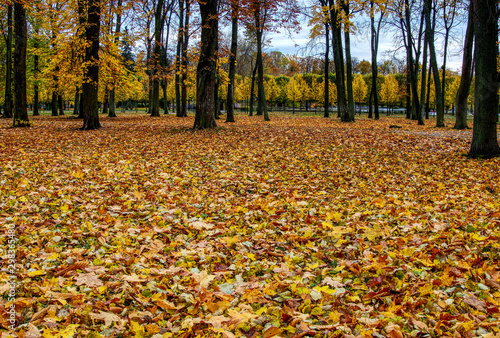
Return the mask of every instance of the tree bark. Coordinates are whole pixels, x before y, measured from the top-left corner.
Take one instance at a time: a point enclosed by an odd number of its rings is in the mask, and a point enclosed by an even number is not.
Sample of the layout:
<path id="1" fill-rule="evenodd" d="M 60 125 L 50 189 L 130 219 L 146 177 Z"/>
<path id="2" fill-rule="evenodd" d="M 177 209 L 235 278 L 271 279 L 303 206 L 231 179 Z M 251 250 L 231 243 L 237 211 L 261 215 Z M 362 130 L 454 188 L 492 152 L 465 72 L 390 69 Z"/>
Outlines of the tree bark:
<path id="1" fill-rule="evenodd" d="M 197 95 L 195 120 L 193 129 L 196 130 L 216 127 L 215 114 L 215 109 L 219 109 L 215 105 L 215 88 L 217 60 L 218 20 L 217 10 L 218 6 L 218 0 L 198 0 L 202 20 L 201 42 L 200 54 L 197 69 Z"/>
<path id="2" fill-rule="evenodd" d="M 264 80 L 263 58 L 262 55 L 262 40 L 263 30 L 257 30 L 257 60 L 256 60 L 258 68 L 257 71 L 257 91 L 258 89 L 257 98 L 257 115 L 264 115 L 264 121 L 270 121 L 267 108 L 267 104 L 265 95 Z"/>
<path id="3" fill-rule="evenodd" d="M 498 99 L 499 75 L 497 68 L 498 46 L 498 12 L 496 0 L 472 0 L 473 5 L 474 19 L 475 47 L 474 51 L 475 67 L 475 91 L 474 114 L 473 135 L 471 147 L 469 154 L 470 157 L 489 157 L 500 156 L 500 148 L 498 144 L 497 133 L 498 112 L 499 103 Z"/>
<path id="4" fill-rule="evenodd" d="M 57 96 L 58 102 L 59 112 L 59 116 L 64 115 L 64 107 L 63 98 L 61 94 L 58 94 L 58 98 Z"/>
<path id="5" fill-rule="evenodd" d="M 380 28 L 383 16 L 383 11 L 381 14 L 380 18 L 378 22 L 377 28 L 375 28 L 375 14 L 373 11 L 374 3 L 372 0 L 370 3 L 372 13 L 371 14 L 371 46 L 372 62 L 371 66 L 372 68 L 372 91 L 370 94 L 370 100 L 373 99 L 374 109 L 374 116 L 376 121 L 380 118 L 379 111 L 379 106 L 377 88 L 378 73 L 377 58 L 379 43 L 379 38 Z M 370 119 L 372 114 L 371 102 L 370 104 L 370 113 Z"/>
<path id="6" fill-rule="evenodd" d="M 420 100 L 421 104 L 418 115 L 418 125 L 424 125 L 424 119 L 426 106 L 424 104 L 426 95 L 426 83 L 428 55 L 428 40 L 429 38 L 427 34 L 427 29 L 424 35 L 424 45 L 422 65 L 421 79 L 420 94 Z"/>
<path id="7" fill-rule="evenodd" d="M 232 17 L 231 47 L 229 61 L 229 82 L 227 90 L 226 118 L 226 122 L 235 122 L 234 115 L 234 91 L 235 85 L 236 63 L 238 44 L 238 22 L 239 6 L 236 0 L 231 1 Z"/>
<path id="8" fill-rule="evenodd" d="M 163 12 L 163 0 L 158 0 L 156 5 L 155 18 L 154 43 L 153 54 L 153 79 L 152 98 L 150 116 L 155 117 L 160 117 L 159 101 L 160 83 L 159 77 L 160 69 L 161 42 L 161 36 L 163 24 L 162 16 Z"/>
<path id="9" fill-rule="evenodd" d="M 175 67 L 175 85 L 176 117 L 183 117 L 181 109 L 181 74 L 180 76 L 181 70 L 181 57 L 183 42 L 184 18 L 184 0 L 179 0 L 179 26 L 178 33 L 176 54 Z"/>
<path id="10" fill-rule="evenodd" d="M 5 89 L 4 113 L 3 117 L 8 118 L 13 118 L 12 95 L 12 53 L 13 17 L 13 5 L 8 5 L 7 29 L 6 54 L 6 76 Z"/>
<path id="11" fill-rule="evenodd" d="M 342 26 L 338 21 L 339 13 L 335 3 L 333 0 L 329 0 L 330 8 L 330 15 L 332 34 L 332 46 L 334 57 L 337 91 L 337 104 L 338 114 L 343 122 L 348 122 L 348 111 L 345 86 L 345 78 L 344 63 L 342 41 L 341 35 L 342 31 Z"/>
<path id="12" fill-rule="evenodd" d="M 411 116 L 417 116 L 420 105 L 418 95 L 418 78 L 415 65 L 415 61 L 413 55 L 413 51 L 411 27 L 411 17 L 409 5 L 409 1 L 405 0 L 405 12 L 406 34 L 405 44 L 407 56 L 408 69 L 409 81 L 411 91 L 412 105 L 412 112 Z M 403 35 L 405 32 L 403 29 Z M 404 28 L 404 25 L 401 26 Z M 410 93 L 407 94 L 410 96 Z M 409 112 L 406 113 L 409 114 Z"/>
<path id="13" fill-rule="evenodd" d="M 474 32 L 473 9 L 472 1 L 469 8 L 468 22 L 465 37 L 462 66 L 462 73 L 456 99 L 456 119 L 454 129 L 468 129 L 467 120 L 467 109 L 468 103 L 467 103 L 470 90 L 470 86 L 472 81 L 472 60 L 473 52 Z"/>
<path id="14" fill-rule="evenodd" d="M 433 75 L 434 82 L 435 86 L 436 106 L 437 113 L 436 120 L 436 127 L 444 127 L 444 112 L 441 83 L 436 54 L 434 40 L 434 31 L 431 26 L 431 19 L 430 14 L 431 12 L 432 0 L 425 0 L 424 5 L 424 9 L 426 25 L 426 32 L 430 55 L 430 63 Z"/>
<path id="15" fill-rule="evenodd" d="M 35 50 L 34 55 L 34 86 L 33 109 L 33 116 L 38 116 L 40 115 L 39 110 L 39 90 L 38 79 L 40 71 L 39 66 L 39 57 L 38 53 L 39 43 L 39 36 L 38 38 L 39 30 L 39 24 L 37 21 L 34 25 L 35 35 L 33 45 Z"/>
<path id="16" fill-rule="evenodd" d="M 329 58 L 330 48 L 329 33 L 330 27 L 328 22 L 324 22 L 325 30 L 325 42 L 326 48 L 325 46 L 324 69 L 324 106 L 325 104 L 324 111 L 324 117 L 329 119 L 329 109 L 330 105 L 329 98 L 329 83 L 330 85 L 329 76 Z"/>
<path id="17" fill-rule="evenodd" d="M 77 115 L 77 117 L 80 113 L 80 98 L 79 87 L 77 87 L 76 90 L 74 100 L 74 106 L 73 115 Z"/>
<path id="18" fill-rule="evenodd" d="M 120 38 L 122 18 L 121 12 L 122 8 L 122 0 L 118 0 L 117 5 L 117 13 L 115 30 L 114 35 L 115 35 L 114 40 L 114 44 L 118 45 Z M 116 102 L 115 100 L 116 96 L 115 87 L 113 83 L 113 87 L 109 92 L 109 104 L 108 117 L 117 117 L 116 112 Z"/>
<path id="19" fill-rule="evenodd" d="M 344 30 L 345 50 L 346 58 L 346 86 L 348 105 L 347 116 L 344 118 L 344 122 L 355 122 L 355 106 L 352 83 L 353 85 L 352 65 L 352 61 L 350 47 L 350 38 L 349 27 L 345 27 Z M 343 2 L 343 8 L 346 17 L 349 17 L 349 3 Z"/>
<path id="20" fill-rule="evenodd" d="M 15 39 L 14 62 L 14 117 L 13 126 L 29 126 L 29 122 L 27 108 L 27 84 L 26 73 L 27 65 L 26 58 L 28 37 L 27 34 L 27 29 L 26 10 L 23 5 L 19 0 L 14 2 L 14 31 Z"/>
<path id="21" fill-rule="evenodd" d="M 98 94 L 99 68 L 98 64 L 99 60 L 99 44 L 100 22 L 100 0 L 88 0 L 88 7 L 87 26 L 85 30 L 85 35 L 88 46 L 86 47 L 85 54 L 85 62 L 83 90 L 82 96 L 83 108 L 83 125 L 82 130 L 92 130 L 100 128 L 98 109 Z"/>
<path id="22" fill-rule="evenodd" d="M 252 75 L 250 93 L 249 112 L 249 116 L 253 116 L 254 101 L 255 93 L 255 81 L 257 70 L 257 63 L 255 63 L 255 64 L 252 71 Z"/>
<path id="23" fill-rule="evenodd" d="M 188 53 L 189 31 L 190 7 L 190 1 L 186 1 L 185 14 L 184 27 L 183 32 L 182 53 L 181 66 L 182 70 L 181 93 L 181 113 L 183 117 L 187 117 L 187 91 L 188 69 Z"/>

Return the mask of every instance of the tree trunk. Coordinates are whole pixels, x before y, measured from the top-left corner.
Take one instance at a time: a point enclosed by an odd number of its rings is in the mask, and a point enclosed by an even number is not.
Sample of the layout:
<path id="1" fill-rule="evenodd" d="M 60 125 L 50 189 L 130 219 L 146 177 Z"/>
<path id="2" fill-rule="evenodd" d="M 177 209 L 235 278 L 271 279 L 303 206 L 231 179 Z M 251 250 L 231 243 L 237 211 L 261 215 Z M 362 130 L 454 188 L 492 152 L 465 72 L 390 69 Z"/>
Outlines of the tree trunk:
<path id="1" fill-rule="evenodd" d="M 424 125 L 425 108 L 426 108 L 423 102 L 425 102 L 425 95 L 427 70 L 428 48 L 428 40 L 429 38 L 427 34 L 427 29 L 424 36 L 424 45 L 422 65 L 421 79 L 420 94 L 420 98 L 421 106 L 419 110 L 418 117 L 418 125 Z"/>
<path id="2" fill-rule="evenodd" d="M 182 81 L 180 73 L 181 73 L 181 56 L 183 44 L 184 17 L 184 0 L 179 0 L 179 25 L 177 43 L 176 53 L 175 70 L 175 80 L 176 114 L 177 117 L 183 117 L 181 109 L 181 83 Z"/>
<path id="3" fill-rule="evenodd" d="M 470 86 L 472 81 L 472 60 L 474 36 L 473 7 L 472 1 L 469 10 L 468 21 L 464 45 L 462 68 L 462 74 L 456 100 L 456 119 L 454 129 L 468 129 L 467 120 L 467 103 L 470 90 Z"/>
<path id="4" fill-rule="evenodd" d="M 189 30 L 190 8 L 190 1 L 186 1 L 185 13 L 184 28 L 183 32 L 182 55 L 181 65 L 182 69 L 181 95 L 181 113 L 183 117 L 187 117 L 187 91 L 188 69 L 188 50 Z"/>
<path id="5" fill-rule="evenodd" d="M 197 95 L 195 120 L 193 129 L 196 130 L 216 127 L 215 114 L 216 109 L 214 100 L 215 96 L 215 88 L 217 60 L 218 20 L 217 10 L 218 4 L 218 0 L 198 0 L 202 20 L 201 42 L 200 54 L 197 69 Z"/>
<path id="6" fill-rule="evenodd" d="M 116 25 L 114 35 L 115 35 L 114 39 L 114 43 L 117 45 L 119 44 L 119 40 L 120 36 L 122 19 L 121 13 L 122 7 L 122 0 L 118 0 L 117 5 L 117 12 Z M 115 83 L 113 83 L 113 87 L 109 92 L 109 108 L 108 117 L 117 117 L 116 112 L 116 104 L 115 97 L 116 99 L 115 88 Z"/>
<path id="7" fill-rule="evenodd" d="M 53 91 L 52 93 L 52 97 L 51 104 L 52 102 L 51 111 L 51 116 L 58 116 L 58 107 L 57 109 L 58 101 L 58 96 L 56 91 Z"/>
<path id="8" fill-rule="evenodd" d="M 27 29 L 26 10 L 22 2 L 18 1 L 14 2 L 14 31 L 15 39 L 14 62 L 14 117 L 13 126 L 29 126 L 29 122 L 27 108 L 27 89 L 26 68 L 27 64 L 26 60 L 27 46 Z"/>
<path id="9" fill-rule="evenodd" d="M 324 22 L 325 30 L 325 45 L 326 43 L 324 62 L 324 106 L 325 104 L 324 111 L 324 116 L 325 118 L 329 118 L 329 108 L 330 104 L 329 99 L 329 63 L 330 43 L 329 38 L 330 40 L 329 33 L 330 27 L 328 22 Z"/>
<path id="10" fill-rule="evenodd" d="M 341 24 L 338 22 L 339 16 L 338 10 L 333 0 L 329 0 L 330 8 L 330 23 L 332 31 L 332 46 L 334 57 L 337 91 L 337 104 L 338 114 L 343 122 L 348 122 L 348 110 L 346 98 L 345 81 L 344 61 L 343 54 L 342 40 L 341 36 L 342 30 Z"/>
<path id="11" fill-rule="evenodd" d="M 105 89 L 104 96 L 103 109 L 102 114 L 107 115 L 105 114 L 109 114 L 109 96 L 110 92 L 106 90 Z"/>
<path id="12" fill-rule="evenodd" d="M 349 27 L 345 27 L 344 30 L 345 50 L 346 58 L 346 87 L 348 102 L 348 106 L 347 115 L 344 119 L 344 122 L 355 122 L 355 106 L 352 83 L 353 85 L 352 65 L 352 61 L 350 47 L 350 38 Z M 346 17 L 349 17 L 349 2 L 343 4 L 343 7 Z"/>
<path id="13" fill-rule="evenodd" d="M 471 147 L 469 154 L 470 157 L 489 157 L 500 156 L 500 148 L 498 144 L 497 133 L 498 112 L 499 104 L 498 98 L 499 78 L 499 74 L 497 68 L 498 46 L 498 13 L 496 0 L 472 0 L 473 5 L 474 17 L 475 49 L 474 48 L 475 70 L 475 93 L 473 135 Z"/>
<path id="14" fill-rule="evenodd" d="M 226 118 L 226 122 L 235 122 L 234 115 L 234 92 L 235 84 L 236 64 L 238 41 L 238 17 L 239 7 L 237 1 L 231 2 L 232 13 L 232 24 L 231 43 L 231 47 L 229 61 L 229 82 L 227 90 Z"/>
<path id="15" fill-rule="evenodd" d="M 99 44 L 100 22 L 100 0 L 88 0 L 88 17 L 85 32 L 86 41 L 88 45 L 85 51 L 85 59 L 84 78 L 82 98 L 83 106 L 83 125 L 82 130 L 92 130 L 100 128 L 98 109 L 98 104 L 99 60 Z"/>
<path id="16" fill-rule="evenodd" d="M 39 66 L 39 57 L 38 53 L 39 43 L 39 37 L 38 39 L 39 30 L 38 23 L 36 23 L 35 28 L 34 47 L 35 51 L 34 56 L 34 86 L 33 109 L 33 114 L 34 116 L 38 116 L 40 115 L 39 110 L 39 90 L 38 79 L 40 71 Z"/>
<path id="17" fill-rule="evenodd" d="M 430 57 L 430 62 L 435 86 L 436 106 L 437 113 L 436 120 L 436 127 L 444 127 L 444 111 L 442 94 L 439 70 L 438 68 L 435 48 L 434 39 L 434 31 L 431 26 L 431 19 L 430 14 L 431 12 L 432 0 L 425 0 L 424 5 L 424 9 L 426 25 L 426 34 L 428 38 L 427 41 L 429 47 Z"/>
<path id="18" fill-rule="evenodd" d="M 371 15 L 371 38 L 372 70 L 372 91 L 370 95 L 370 101 L 373 97 L 374 111 L 375 118 L 377 121 L 380 117 L 379 112 L 379 106 L 377 88 L 378 73 L 377 58 L 379 43 L 379 38 L 380 28 L 383 16 L 382 12 L 376 29 L 375 26 L 375 13 L 373 13 L 374 2 L 372 0 L 370 3 L 372 12 Z M 369 117 L 372 118 L 372 114 L 371 101 L 370 103 L 370 108 Z"/>
<path id="19" fill-rule="evenodd" d="M 59 116 L 64 115 L 64 107 L 63 98 L 61 94 L 58 94 L 58 98 L 57 96 L 58 102 L 59 112 Z"/>
<path id="20" fill-rule="evenodd" d="M 13 12 L 13 5 L 8 5 L 7 29 L 6 54 L 6 73 L 5 92 L 4 113 L 3 117 L 8 118 L 13 118 L 12 95 L 12 52 L 13 18 L 12 20 Z"/>
<path id="21" fill-rule="evenodd" d="M 73 115 L 77 115 L 77 117 L 80 113 L 80 96 L 79 89 L 77 86 L 74 99 L 74 106 Z"/>
<path id="22" fill-rule="evenodd" d="M 255 95 L 255 81 L 257 69 L 257 63 L 255 63 L 254 68 L 253 66 L 250 93 L 249 112 L 249 116 L 253 116 L 254 101 Z"/>
<path id="23" fill-rule="evenodd" d="M 263 58 L 262 55 L 262 40 L 263 30 L 257 30 L 257 59 L 256 61 L 258 66 L 257 75 L 257 85 L 258 89 L 257 98 L 257 115 L 264 115 L 264 121 L 270 121 L 267 108 L 267 104 L 265 95 L 264 80 Z"/>
<path id="24" fill-rule="evenodd" d="M 405 10 L 406 34 L 405 45 L 406 49 L 407 57 L 409 80 L 411 90 L 412 106 L 412 110 L 411 116 L 417 116 L 420 105 L 418 95 L 418 79 L 416 71 L 415 62 L 413 55 L 413 50 L 411 28 L 411 18 L 409 5 L 409 1 L 405 0 Z M 404 30 L 402 34 L 405 34 Z M 407 111 L 407 116 L 409 113 Z M 404 25 L 401 26 L 404 27 Z"/>
<path id="25" fill-rule="evenodd" d="M 159 100 L 160 82 L 159 77 L 160 69 L 161 41 L 161 36 L 163 24 L 163 0 L 158 0 L 156 5 L 155 18 L 154 43 L 153 52 L 153 77 L 152 96 L 150 116 L 155 117 L 160 117 Z"/>

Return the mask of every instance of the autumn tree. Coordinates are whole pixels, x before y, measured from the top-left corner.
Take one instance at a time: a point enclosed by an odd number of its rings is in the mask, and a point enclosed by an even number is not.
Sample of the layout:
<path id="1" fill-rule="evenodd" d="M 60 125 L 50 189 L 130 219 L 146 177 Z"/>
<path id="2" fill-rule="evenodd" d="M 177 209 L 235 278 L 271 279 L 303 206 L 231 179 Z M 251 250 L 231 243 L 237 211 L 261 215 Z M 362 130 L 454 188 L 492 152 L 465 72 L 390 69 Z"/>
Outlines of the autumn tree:
<path id="1" fill-rule="evenodd" d="M 359 104 L 365 100 L 368 90 L 367 84 L 365 82 L 363 78 L 360 74 L 359 74 L 355 76 L 353 83 L 353 93 L 354 101 L 358 103 Z"/>
<path id="2" fill-rule="evenodd" d="M 16 0 L 14 3 L 14 36 L 15 40 L 14 59 L 14 106 L 13 127 L 24 126 L 28 126 L 29 122 L 27 110 L 27 87 L 26 71 L 27 67 L 26 56 L 28 38 L 26 12 L 25 4 L 20 0 Z"/>
<path id="3" fill-rule="evenodd" d="M 389 107 L 397 100 L 399 87 L 398 83 L 394 76 L 390 75 L 386 76 L 384 81 L 381 85 L 380 94 L 382 101 Z"/>
<path id="4" fill-rule="evenodd" d="M 249 14 L 251 17 L 247 22 L 248 24 L 255 33 L 257 46 L 256 64 L 257 70 L 257 114 L 264 116 L 265 121 L 269 121 L 264 84 L 264 69 L 262 48 L 263 46 L 263 35 L 265 31 L 271 31 L 279 26 L 284 26 L 290 28 L 298 25 L 295 19 L 298 11 L 297 6 L 294 0 L 249 0 Z"/>
<path id="5" fill-rule="evenodd" d="M 200 54 L 197 69 L 197 91 L 195 120 L 193 129 L 197 130 L 216 127 L 215 114 L 215 109 L 217 109 L 215 102 L 215 98 L 217 94 L 215 85 L 218 54 L 217 46 L 218 32 L 218 0 L 198 0 L 201 16 L 201 26 L 202 24 Z"/>
<path id="6" fill-rule="evenodd" d="M 118 0 L 116 7 L 116 24 L 113 35 L 114 35 L 113 39 L 114 45 L 118 45 L 120 41 L 120 37 L 122 22 L 123 0 Z M 109 92 L 109 108 L 108 117 L 116 117 L 116 90 L 115 88 L 116 82 L 113 80 L 112 87 Z"/>
<path id="7" fill-rule="evenodd" d="M 475 89 L 476 93 L 474 105 L 474 112 L 473 135 L 471 147 L 469 153 L 469 157 L 476 157 L 483 156 L 487 157 L 500 156 L 500 149 L 497 137 L 497 127 L 499 102 L 498 95 L 499 83 L 498 60 L 498 20 L 499 12 L 498 5 L 496 0 L 472 0 L 474 19 L 475 46 L 474 50 L 475 70 Z"/>
<path id="8" fill-rule="evenodd" d="M 379 43 L 379 39 L 380 35 L 381 27 L 385 13 L 385 6 L 383 1 L 375 1 L 371 0 L 370 3 L 369 16 L 370 14 L 370 45 L 372 60 L 371 67 L 372 81 L 372 85 L 370 93 L 369 102 L 369 117 L 372 118 L 372 101 L 373 99 L 374 118 L 379 120 L 378 94 L 377 93 L 378 83 L 377 85 L 378 73 L 378 67 L 377 62 Z M 376 20 L 376 15 L 378 11 L 379 13 L 378 19 Z"/>
<path id="9" fill-rule="evenodd" d="M 435 45 L 434 31 L 431 26 L 431 18 L 432 0 L 424 0 L 424 10 L 426 33 L 426 37 L 427 43 L 429 47 L 430 57 L 430 64 L 432 71 L 435 85 L 436 105 L 437 114 L 436 121 L 436 127 L 444 127 L 444 106 L 443 93 L 441 85 L 441 80 L 437 63 L 437 58 L 436 54 Z"/>
<path id="10" fill-rule="evenodd" d="M 235 85 L 236 65 L 238 46 L 238 26 L 240 6 L 240 0 L 229 0 L 230 9 L 231 17 L 231 42 L 229 60 L 229 83 L 227 87 L 226 122 L 235 122 L 234 117 L 234 95 Z"/>
<path id="11" fill-rule="evenodd" d="M 88 0 L 86 10 L 87 14 L 87 18 L 84 31 L 85 33 L 86 44 L 84 62 L 84 82 L 82 87 L 83 115 L 83 125 L 82 130 L 91 130 L 100 128 L 98 112 L 98 96 L 99 74 L 99 43 L 101 7 L 101 0 Z"/>
<path id="12" fill-rule="evenodd" d="M 469 95 L 472 78 L 473 47 L 474 39 L 473 1 L 471 1 L 469 5 L 469 11 L 462 58 L 462 69 L 459 88 L 457 93 L 456 102 L 456 119 L 454 129 L 468 129 L 467 120 L 467 103 Z"/>
<path id="13" fill-rule="evenodd" d="M 343 10 L 340 1 L 329 0 L 330 20 L 330 25 L 332 33 L 332 46 L 334 58 L 336 79 L 338 111 L 342 121 L 349 122 L 354 120 L 353 113 L 351 117 L 349 112 L 346 94 L 346 76 L 344 62 L 342 36 L 343 29 L 342 24 L 342 20 Z"/>

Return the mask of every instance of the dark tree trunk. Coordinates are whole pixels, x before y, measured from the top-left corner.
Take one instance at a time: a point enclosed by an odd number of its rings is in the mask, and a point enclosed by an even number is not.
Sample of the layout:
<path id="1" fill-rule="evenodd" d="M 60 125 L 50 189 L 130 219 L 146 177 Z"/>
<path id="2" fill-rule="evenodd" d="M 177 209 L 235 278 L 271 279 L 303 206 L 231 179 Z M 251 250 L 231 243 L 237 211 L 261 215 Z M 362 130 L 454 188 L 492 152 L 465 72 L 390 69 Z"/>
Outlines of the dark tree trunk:
<path id="1" fill-rule="evenodd" d="M 468 21 L 464 45 L 462 68 L 462 74 L 456 100 L 456 119 L 454 129 L 468 129 L 467 120 L 467 103 L 470 90 L 470 86 L 472 81 L 472 61 L 473 51 L 474 33 L 473 10 L 473 5 L 471 2 L 469 9 Z"/>
<path id="2" fill-rule="evenodd" d="M 469 152 L 469 157 L 489 157 L 500 156 L 500 148 L 498 144 L 497 133 L 498 112 L 499 104 L 498 98 L 499 78 L 499 74 L 497 69 L 498 45 L 498 12 L 496 0 L 472 0 L 474 15 L 474 23 L 475 45 L 474 53 L 475 67 L 475 92 L 473 134 L 471 148 Z"/>
<path id="3" fill-rule="evenodd" d="M 433 75 L 434 82 L 435 86 L 436 106 L 437 113 L 436 120 L 436 127 L 444 127 L 444 111 L 443 102 L 440 77 L 437 61 L 434 40 L 434 31 L 431 26 L 431 15 L 432 0 L 425 0 L 424 5 L 424 11 L 425 15 L 426 27 L 427 42 L 429 47 L 430 57 L 430 63 Z"/>
<path id="4" fill-rule="evenodd" d="M 99 62 L 99 44 L 100 22 L 100 0 L 88 0 L 88 17 L 85 31 L 85 35 L 88 46 L 86 47 L 85 54 L 85 62 L 86 66 L 84 70 L 84 78 L 82 98 L 83 106 L 83 125 L 82 130 L 92 130 L 100 128 L 98 109 L 98 93 L 99 71 L 98 60 Z"/>
<path id="5" fill-rule="evenodd" d="M 218 4 L 218 0 L 198 0 L 202 20 L 201 24 L 202 28 L 201 33 L 201 46 L 199 59 L 197 69 L 197 95 L 195 120 L 193 129 L 216 128 L 215 113 L 216 108 L 214 100 L 215 96 L 215 88 L 217 60 L 218 20 L 217 10 Z"/>
<path id="6" fill-rule="evenodd" d="M 426 83 L 428 56 L 428 40 L 429 38 L 427 34 L 427 29 L 424 36 L 424 45 L 422 65 L 421 79 L 420 94 L 420 98 L 421 106 L 418 113 L 418 125 L 424 125 L 425 108 L 426 108 L 424 104 L 425 100 L 426 88 Z"/>
<path id="7" fill-rule="evenodd" d="M 236 64 L 238 41 L 238 22 L 239 6 L 236 1 L 231 1 L 232 17 L 232 24 L 231 43 L 231 47 L 229 61 L 229 82 L 227 92 L 226 122 L 235 122 L 234 115 L 234 92 L 235 84 Z"/>
<path id="8" fill-rule="evenodd" d="M 118 0 L 117 5 L 117 12 L 116 25 L 114 35 L 115 33 L 114 42 L 117 46 L 119 42 L 119 36 L 121 31 L 122 15 L 121 17 L 122 4 L 122 0 Z M 115 88 L 113 85 L 113 87 L 109 92 L 109 108 L 108 117 L 116 117 L 116 102 L 115 100 L 116 96 L 115 92 Z"/>
<path id="9" fill-rule="evenodd" d="M 186 1 L 185 14 L 183 37 L 182 50 L 182 58 L 181 63 L 182 71 L 181 94 L 181 113 L 183 117 L 187 117 L 187 90 L 188 68 L 188 52 L 189 30 L 190 8 L 190 1 Z"/>
<path id="10" fill-rule="evenodd" d="M 346 89 L 347 93 L 348 105 L 347 115 L 344 119 L 344 122 L 355 122 L 355 105 L 352 84 L 353 84 L 352 65 L 352 61 L 350 47 L 350 36 L 349 29 L 347 26 L 344 30 L 345 49 L 346 59 Z M 349 2 L 343 4 L 343 9 L 347 18 L 349 15 Z"/>
<path id="11" fill-rule="evenodd" d="M 22 2 L 15 1 L 14 4 L 14 29 L 15 39 L 14 62 L 14 117 L 13 126 L 28 126 L 29 122 L 27 108 L 27 89 L 26 68 L 27 64 L 26 60 L 27 46 L 27 29 L 26 10 Z"/>
<path id="12" fill-rule="evenodd" d="M 427 77 L 427 88 L 425 106 L 425 119 L 429 119 L 430 107 L 430 96 L 431 86 L 432 72 L 431 67 L 429 67 Z"/>
<path id="13" fill-rule="evenodd" d="M 80 98 L 79 87 L 77 87 L 76 90 L 74 100 L 74 106 L 73 115 L 77 115 L 77 117 L 80 113 Z"/>
<path id="14" fill-rule="evenodd" d="M 376 119 L 377 121 L 380 117 L 379 112 L 379 107 L 377 87 L 378 73 L 377 58 L 379 43 L 379 38 L 380 28 L 383 16 L 382 12 L 376 29 L 375 24 L 375 13 L 373 13 L 374 2 L 371 0 L 370 5 L 372 10 L 371 17 L 371 38 L 372 72 L 372 91 L 370 95 L 370 102 L 373 98 L 375 120 Z M 372 116 L 372 112 L 371 101 L 369 104 L 370 108 L 369 115 L 370 119 Z"/>
<path id="15" fill-rule="evenodd" d="M 163 15 L 163 0 L 158 0 L 156 5 L 155 18 L 154 43 L 153 52 L 153 79 L 152 96 L 150 116 L 155 117 L 160 117 L 159 101 L 160 83 L 159 77 L 160 69 L 161 42 L 161 36 L 163 24 L 162 13 Z"/>
<path id="16" fill-rule="evenodd" d="M 332 46 L 334 57 L 337 91 L 337 104 L 338 114 L 343 122 L 348 122 L 348 110 L 346 96 L 344 63 L 342 41 L 341 35 L 342 31 L 342 27 L 338 21 L 339 16 L 340 14 L 333 0 L 329 0 L 330 8 L 330 23 L 332 31 Z"/>
<path id="17" fill-rule="evenodd" d="M 12 97 L 12 52 L 13 18 L 12 20 L 13 12 L 13 5 L 8 5 L 7 29 L 6 54 L 6 73 L 5 92 L 4 113 L 3 117 L 8 118 L 13 118 Z"/>
<path id="18" fill-rule="evenodd" d="M 35 25 L 35 30 L 34 47 L 35 51 L 34 58 L 34 86 L 33 109 L 33 114 L 34 116 L 38 116 L 40 115 L 39 110 L 39 90 L 38 79 L 40 71 L 39 66 L 39 57 L 38 52 L 39 44 L 39 40 L 38 36 L 39 32 L 39 27 L 37 22 Z"/>
<path id="19" fill-rule="evenodd" d="M 254 68 L 253 66 L 250 93 L 249 112 L 249 116 L 253 116 L 254 101 L 255 95 L 255 83 L 257 68 L 257 63 L 255 63 Z"/>
<path id="20" fill-rule="evenodd" d="M 103 109 L 102 114 L 109 114 L 109 91 L 105 91 L 104 96 Z"/>
<path id="21" fill-rule="evenodd" d="M 57 98 L 58 98 L 59 116 L 64 115 L 64 107 L 63 98 L 61 94 L 59 94 Z"/>
<path id="22" fill-rule="evenodd" d="M 411 30 L 411 18 L 409 2 L 408 0 L 405 0 L 405 12 L 406 33 L 403 29 L 403 34 L 406 34 L 405 44 L 407 56 L 407 64 L 409 79 L 408 77 L 411 91 L 412 105 L 412 112 L 409 117 L 413 116 L 417 116 L 420 105 L 418 95 L 418 76 L 416 71 L 415 62 L 413 54 L 413 41 Z M 409 113 L 411 112 L 407 112 L 407 118 Z M 405 25 L 402 25 L 403 28 Z"/>
<path id="23" fill-rule="evenodd" d="M 180 73 L 181 73 L 181 57 L 183 42 L 184 18 L 184 0 L 179 0 L 179 24 L 177 44 L 176 54 L 175 69 L 175 85 L 176 117 L 183 117 L 181 109 L 181 83 L 182 81 Z"/>
<path id="24" fill-rule="evenodd" d="M 258 89 L 257 98 L 257 115 L 264 115 L 264 121 L 270 121 L 267 108 L 267 104 L 265 95 L 264 80 L 263 58 L 262 55 L 262 40 L 263 30 L 257 30 L 257 60 L 256 60 L 258 68 L 257 73 L 257 85 Z"/>
<path id="25" fill-rule="evenodd" d="M 51 116 L 58 116 L 58 111 L 57 107 L 58 101 L 58 96 L 56 92 L 54 91 L 52 92 L 51 109 Z"/>
<path id="26" fill-rule="evenodd" d="M 324 111 L 324 117 L 329 119 L 329 108 L 330 104 L 329 99 L 329 83 L 330 85 L 329 76 L 329 62 L 330 44 L 330 40 L 329 33 L 330 27 L 328 22 L 325 22 L 324 27 L 325 25 L 325 41 L 326 49 L 325 47 L 324 68 L 324 106 L 325 104 Z M 326 5 L 326 2 L 323 4 Z"/>

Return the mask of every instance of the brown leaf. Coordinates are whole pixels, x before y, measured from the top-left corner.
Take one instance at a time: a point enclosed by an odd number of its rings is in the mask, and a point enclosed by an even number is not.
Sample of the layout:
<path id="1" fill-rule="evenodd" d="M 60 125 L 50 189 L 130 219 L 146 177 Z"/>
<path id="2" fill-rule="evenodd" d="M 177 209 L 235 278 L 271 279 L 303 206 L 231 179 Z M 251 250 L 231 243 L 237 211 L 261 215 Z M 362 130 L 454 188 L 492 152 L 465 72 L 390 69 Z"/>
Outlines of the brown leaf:
<path id="1" fill-rule="evenodd" d="M 98 278 L 98 276 L 92 273 L 87 273 L 89 274 L 81 274 L 75 278 L 76 282 L 75 281 L 75 285 L 85 285 L 89 287 L 98 287 L 103 285 L 102 281 Z"/>
<path id="2" fill-rule="evenodd" d="M 428 326 L 424 323 L 413 318 L 412 317 L 412 321 L 413 325 L 422 330 L 424 330 L 429 331 L 429 330 Z"/>
<path id="3" fill-rule="evenodd" d="M 485 282 L 486 285 L 491 288 L 498 289 L 500 288 L 500 282 L 497 281 L 493 279 L 486 279 Z"/>
<path id="4" fill-rule="evenodd" d="M 477 297 L 473 295 L 469 295 L 464 298 L 464 302 L 469 305 L 475 308 L 480 311 L 484 312 L 488 311 L 486 309 L 486 303 L 483 301 L 478 299 Z"/>
<path id="5" fill-rule="evenodd" d="M 104 321 L 106 327 L 111 325 L 115 322 L 119 322 L 122 326 L 125 321 L 117 315 L 113 313 L 101 311 L 98 312 L 100 313 L 89 313 L 90 318 L 94 320 L 100 320 Z"/>

